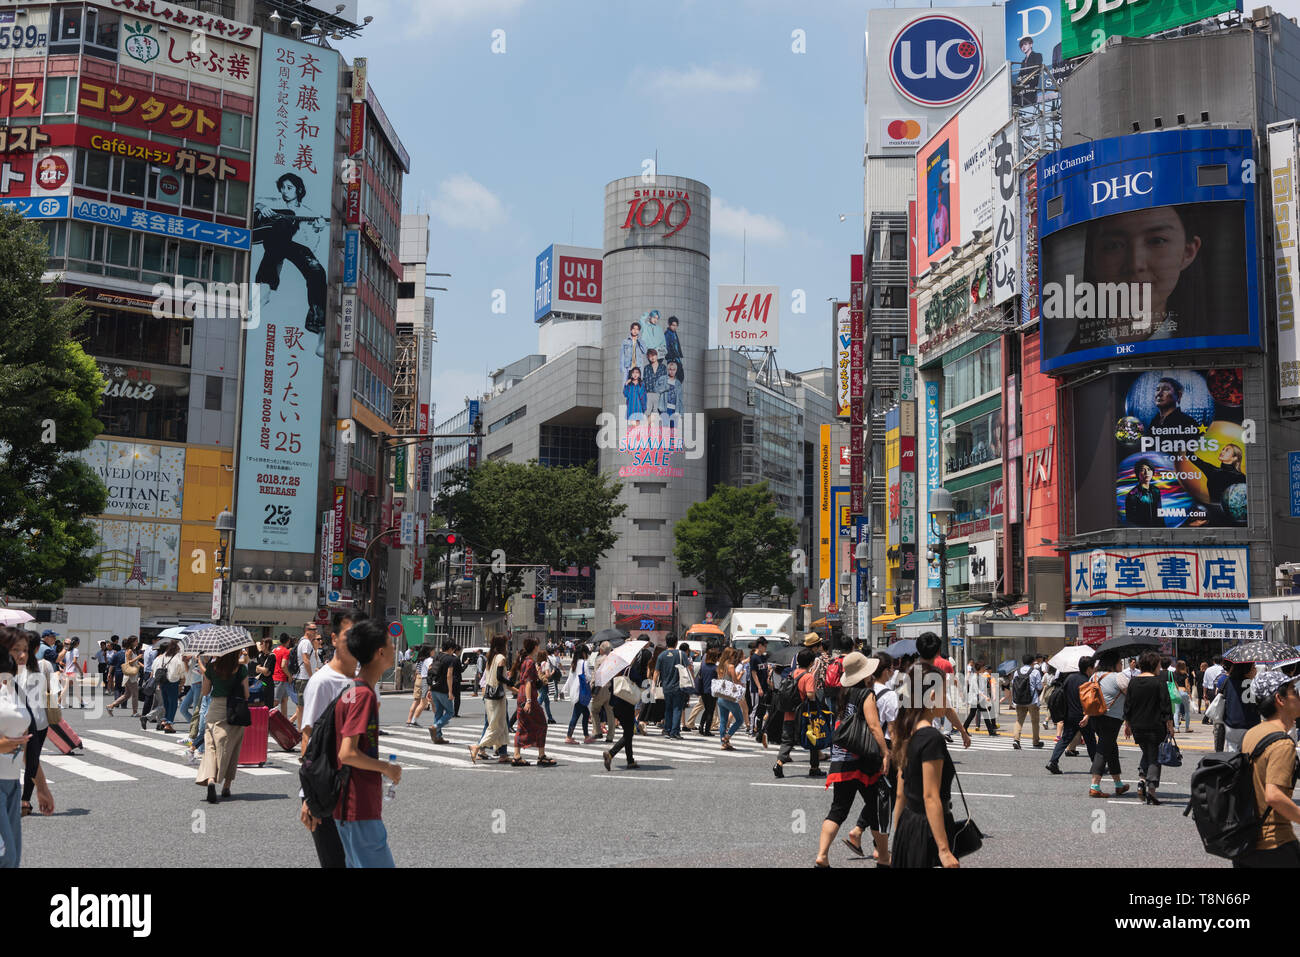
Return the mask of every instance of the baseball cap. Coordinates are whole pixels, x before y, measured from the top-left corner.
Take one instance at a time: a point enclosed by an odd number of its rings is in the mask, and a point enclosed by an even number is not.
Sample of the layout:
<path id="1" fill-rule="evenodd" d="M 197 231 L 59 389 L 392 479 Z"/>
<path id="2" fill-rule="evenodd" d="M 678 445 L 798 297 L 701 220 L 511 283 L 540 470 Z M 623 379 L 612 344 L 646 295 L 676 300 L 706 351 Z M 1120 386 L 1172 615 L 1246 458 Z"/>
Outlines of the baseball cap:
<path id="1" fill-rule="evenodd" d="M 48 637 L 58 637 L 57 632 L 47 629 L 41 633 L 41 638 Z"/>
<path id="2" fill-rule="evenodd" d="M 1279 671 L 1268 670 L 1262 672 L 1255 677 L 1251 684 L 1251 690 L 1256 702 L 1274 697 L 1285 685 L 1300 680 L 1300 675 L 1294 676 L 1288 676 Z"/>

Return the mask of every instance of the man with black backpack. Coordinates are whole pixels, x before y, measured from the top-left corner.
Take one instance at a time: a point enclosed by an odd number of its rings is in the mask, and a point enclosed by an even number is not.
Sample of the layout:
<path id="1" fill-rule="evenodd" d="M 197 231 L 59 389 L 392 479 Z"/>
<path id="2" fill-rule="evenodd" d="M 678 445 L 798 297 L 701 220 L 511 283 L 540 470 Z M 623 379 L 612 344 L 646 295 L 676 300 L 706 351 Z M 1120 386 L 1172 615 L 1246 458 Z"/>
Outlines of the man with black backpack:
<path id="1" fill-rule="evenodd" d="M 333 617 L 333 655 L 328 664 L 317 671 L 306 685 L 302 707 L 303 717 L 301 755 L 306 757 L 313 730 L 336 699 L 353 685 L 358 663 L 347 648 L 347 637 L 354 623 L 352 612 L 338 612 Z M 346 864 L 344 852 L 332 814 L 317 818 L 311 814 L 304 793 L 300 791 L 302 801 L 300 818 L 312 835 L 321 868 L 344 868 Z M 336 749 L 337 745 L 333 744 L 325 750 Z M 332 724 L 327 733 L 333 737 Z"/>
<path id="2" fill-rule="evenodd" d="M 1045 745 L 1040 739 L 1039 722 L 1040 713 L 1039 698 L 1042 687 L 1042 678 L 1040 673 L 1034 666 L 1034 656 L 1026 653 L 1022 658 L 1022 664 L 1011 681 L 1011 699 L 1016 711 L 1016 720 L 1013 733 L 1012 745 L 1015 750 L 1021 750 L 1020 739 L 1026 716 L 1030 716 L 1034 748 L 1041 748 Z"/>
<path id="3" fill-rule="evenodd" d="M 1300 867 L 1300 847 L 1293 824 L 1300 823 L 1300 808 L 1293 799 L 1296 770 L 1296 750 L 1294 742 L 1287 734 L 1300 716 L 1300 698 L 1294 685 L 1300 676 L 1290 677 L 1278 671 L 1264 671 L 1253 679 L 1251 687 L 1262 721 L 1244 735 L 1241 753 L 1249 755 L 1256 810 L 1260 823 L 1258 837 L 1251 849 L 1233 859 L 1234 868 L 1267 868 Z"/>
<path id="4" fill-rule="evenodd" d="M 796 661 L 797 668 L 777 687 L 773 708 L 775 713 L 783 714 L 781 746 L 776 764 L 772 768 L 775 778 L 784 778 L 784 765 L 790 760 L 792 751 L 796 743 L 798 727 L 798 712 L 806 701 L 816 701 L 814 678 L 810 670 L 818 655 L 812 647 L 805 647 L 799 651 Z M 809 750 L 810 760 L 809 778 L 824 778 L 827 774 L 820 769 L 820 754 L 818 749 L 814 748 Z"/>

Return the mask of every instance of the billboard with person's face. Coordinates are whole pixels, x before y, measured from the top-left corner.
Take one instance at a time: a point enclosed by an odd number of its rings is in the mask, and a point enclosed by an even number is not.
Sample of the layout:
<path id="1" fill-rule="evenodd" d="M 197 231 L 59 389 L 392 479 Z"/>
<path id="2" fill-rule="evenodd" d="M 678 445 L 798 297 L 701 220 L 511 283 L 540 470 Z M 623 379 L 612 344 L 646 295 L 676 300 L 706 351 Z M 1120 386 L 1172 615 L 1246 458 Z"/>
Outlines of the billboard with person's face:
<path id="1" fill-rule="evenodd" d="M 1042 363 L 1044 370 L 1125 356 L 1202 349 L 1259 347 L 1252 131 L 1245 130 L 1177 130 L 1099 140 L 1046 155 L 1037 166 L 1040 273 L 1039 299 L 1042 324 Z"/>

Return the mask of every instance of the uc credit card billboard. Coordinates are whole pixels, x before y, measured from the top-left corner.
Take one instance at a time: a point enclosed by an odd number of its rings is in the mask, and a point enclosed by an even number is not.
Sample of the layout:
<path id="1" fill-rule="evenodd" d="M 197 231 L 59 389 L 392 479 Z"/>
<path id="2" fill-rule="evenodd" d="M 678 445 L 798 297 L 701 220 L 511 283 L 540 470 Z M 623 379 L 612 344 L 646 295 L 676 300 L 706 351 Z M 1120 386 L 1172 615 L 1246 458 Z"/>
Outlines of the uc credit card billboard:
<path id="1" fill-rule="evenodd" d="M 254 174 L 254 227 L 252 231 L 252 270 L 256 293 L 265 296 L 258 324 L 246 330 L 243 402 L 238 486 L 236 547 L 247 550 L 313 554 L 317 537 L 317 480 L 321 442 L 322 386 L 327 324 L 329 268 L 333 260 L 330 237 L 339 61 L 337 52 L 283 37 L 268 37 L 262 55 L 257 162 Z"/>
<path id="2" fill-rule="evenodd" d="M 1170 130 L 1099 140 L 1048 154 L 1037 163 L 1040 275 L 1039 298 L 1042 327 L 1042 367 L 1044 371 L 1119 357 L 1209 349 L 1256 348 L 1260 345 L 1252 133 L 1248 130 Z"/>

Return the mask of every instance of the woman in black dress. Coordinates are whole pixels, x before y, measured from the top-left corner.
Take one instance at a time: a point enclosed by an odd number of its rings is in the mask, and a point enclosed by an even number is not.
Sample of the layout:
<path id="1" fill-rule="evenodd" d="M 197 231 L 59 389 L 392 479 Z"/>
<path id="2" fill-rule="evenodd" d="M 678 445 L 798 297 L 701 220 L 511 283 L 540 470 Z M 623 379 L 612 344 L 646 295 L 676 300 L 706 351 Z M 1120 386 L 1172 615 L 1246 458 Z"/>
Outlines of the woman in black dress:
<path id="1" fill-rule="evenodd" d="M 893 868 L 957 868 L 959 864 L 948 844 L 947 829 L 952 817 L 950 809 L 951 788 L 955 773 L 944 735 L 932 725 L 935 720 L 943 717 L 947 711 L 945 694 L 933 691 L 943 688 L 943 675 L 935 668 L 918 663 L 909 669 L 906 684 L 909 693 L 894 725 L 891 758 L 901 770 L 903 800 L 896 804 L 892 861 Z"/>
<path id="2" fill-rule="evenodd" d="M 1160 656 L 1156 651 L 1147 650 L 1139 657 L 1140 674 L 1130 681 L 1124 704 L 1125 736 L 1132 736 L 1141 749 L 1138 792 L 1146 804 L 1159 805 L 1156 795 L 1160 782 L 1159 748 L 1166 738 L 1173 736 L 1175 728 L 1167 672 L 1160 667 Z"/>

